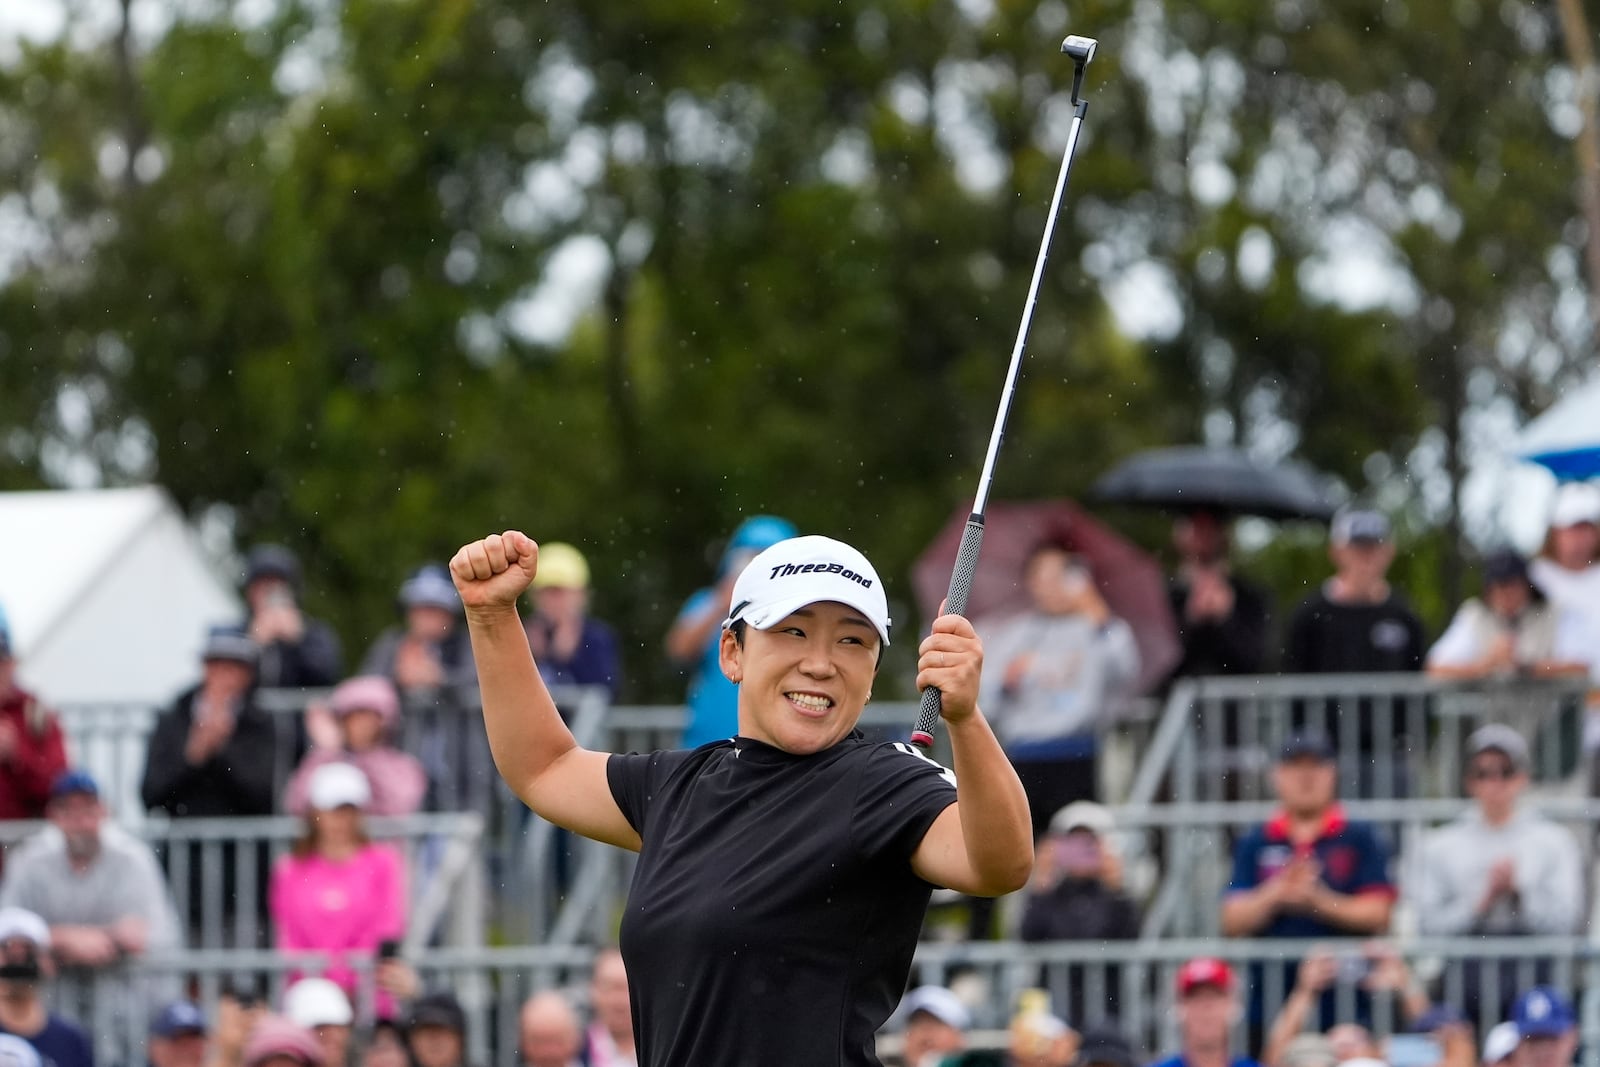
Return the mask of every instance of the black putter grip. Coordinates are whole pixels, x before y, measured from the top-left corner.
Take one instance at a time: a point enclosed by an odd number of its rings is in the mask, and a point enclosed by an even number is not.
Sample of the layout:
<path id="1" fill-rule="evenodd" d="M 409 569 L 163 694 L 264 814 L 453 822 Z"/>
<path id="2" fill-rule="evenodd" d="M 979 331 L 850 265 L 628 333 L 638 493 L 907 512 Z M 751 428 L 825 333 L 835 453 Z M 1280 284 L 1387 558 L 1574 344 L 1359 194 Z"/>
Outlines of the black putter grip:
<path id="1" fill-rule="evenodd" d="M 964 615 L 981 547 L 984 530 L 984 518 L 978 514 L 972 514 L 965 526 L 953 570 L 945 608 L 945 613 Z M 942 699 L 940 689 L 929 687 L 922 692 L 918 718 L 910 738 L 911 742 L 925 749 L 931 747 L 934 737 L 933 732 L 941 718 Z"/>

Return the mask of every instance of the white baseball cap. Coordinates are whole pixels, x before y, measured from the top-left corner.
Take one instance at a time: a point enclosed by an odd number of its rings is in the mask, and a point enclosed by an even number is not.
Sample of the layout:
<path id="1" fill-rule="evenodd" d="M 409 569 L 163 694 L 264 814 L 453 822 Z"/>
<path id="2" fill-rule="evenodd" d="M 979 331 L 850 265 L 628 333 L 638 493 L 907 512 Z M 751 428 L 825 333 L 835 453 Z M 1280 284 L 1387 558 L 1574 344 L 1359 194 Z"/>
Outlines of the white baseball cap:
<path id="1" fill-rule="evenodd" d="M 1049 833 L 1066 834 L 1076 830 L 1087 830 L 1099 837 L 1107 835 L 1116 829 L 1114 816 L 1108 808 L 1091 801 L 1076 801 L 1058 810 L 1052 817 L 1048 826 Z"/>
<path id="2" fill-rule="evenodd" d="M 308 796 L 311 807 L 319 811 L 332 811 L 347 804 L 364 809 L 371 799 L 370 784 L 365 774 L 354 765 L 342 762 L 330 762 L 317 767 L 309 777 Z"/>
<path id="3" fill-rule="evenodd" d="M 740 620 L 757 629 L 769 629 L 800 608 L 819 602 L 839 602 L 860 611 L 879 633 L 885 647 L 889 644 L 890 621 L 886 597 L 878 574 L 863 554 L 845 543 L 824 536 L 810 535 L 781 541 L 759 553 L 746 566 L 735 582 L 730 613 L 723 623 L 724 630 Z"/>
<path id="4" fill-rule="evenodd" d="M 1484 1039 L 1482 1053 L 1482 1062 L 1491 1065 L 1500 1063 L 1516 1051 L 1521 1039 L 1517 1024 L 1511 1021 L 1505 1021 L 1496 1025 L 1489 1030 Z"/>
<path id="5" fill-rule="evenodd" d="M 287 990 L 283 1004 L 283 1014 L 297 1025 L 310 1029 L 324 1025 L 347 1026 L 352 1024 L 354 1016 L 351 1004 L 343 989 L 331 980 L 323 977 L 307 977 L 296 982 Z"/>
<path id="6" fill-rule="evenodd" d="M 1577 482 L 1562 485 L 1557 493 L 1551 515 L 1550 526 L 1559 528 L 1585 523 L 1600 524 L 1600 487 L 1590 483 Z"/>
<path id="7" fill-rule="evenodd" d="M 926 985 L 914 989 L 905 996 L 903 1003 L 904 1018 L 908 1021 L 918 1012 L 925 1013 L 955 1029 L 965 1031 L 971 1027 L 971 1015 L 966 1005 L 955 992 L 942 986 Z"/>
<path id="8" fill-rule="evenodd" d="M 22 1038 L 9 1034 L 0 1033 L 0 1067 L 41 1067 L 41 1058 L 34 1046 Z"/>
<path id="9" fill-rule="evenodd" d="M 51 943 L 49 926 L 41 916 L 29 910 L 15 906 L 0 907 L 0 942 L 16 939 L 27 940 L 39 948 L 49 949 Z"/>

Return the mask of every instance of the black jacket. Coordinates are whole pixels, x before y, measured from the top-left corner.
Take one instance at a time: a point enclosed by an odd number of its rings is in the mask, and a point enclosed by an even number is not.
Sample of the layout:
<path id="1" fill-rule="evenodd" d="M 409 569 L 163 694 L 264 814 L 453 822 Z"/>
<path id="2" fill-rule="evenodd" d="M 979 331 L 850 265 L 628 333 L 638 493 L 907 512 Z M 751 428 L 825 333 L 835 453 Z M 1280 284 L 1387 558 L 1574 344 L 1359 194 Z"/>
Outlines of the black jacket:
<path id="1" fill-rule="evenodd" d="M 342 649 L 336 633 L 323 621 L 303 615 L 304 630 L 298 642 L 277 641 L 263 647 L 258 672 L 258 684 L 264 687 L 305 688 L 331 687 L 342 678 Z M 243 625 L 248 629 L 249 619 Z"/>
<path id="2" fill-rule="evenodd" d="M 247 694 L 238 712 L 232 736 L 207 762 L 193 766 L 184 758 L 198 686 L 183 695 L 159 717 L 149 741 L 140 794 L 147 809 L 160 809 L 175 817 L 267 815 L 273 811 L 274 726 L 269 716 L 255 706 L 252 693 Z"/>
<path id="3" fill-rule="evenodd" d="M 1067 877 L 1047 892 L 1028 895 L 1019 935 L 1023 941 L 1093 940 L 1125 940 L 1138 938 L 1140 921 L 1137 904 L 1124 893 L 1108 888 L 1098 880 Z"/>

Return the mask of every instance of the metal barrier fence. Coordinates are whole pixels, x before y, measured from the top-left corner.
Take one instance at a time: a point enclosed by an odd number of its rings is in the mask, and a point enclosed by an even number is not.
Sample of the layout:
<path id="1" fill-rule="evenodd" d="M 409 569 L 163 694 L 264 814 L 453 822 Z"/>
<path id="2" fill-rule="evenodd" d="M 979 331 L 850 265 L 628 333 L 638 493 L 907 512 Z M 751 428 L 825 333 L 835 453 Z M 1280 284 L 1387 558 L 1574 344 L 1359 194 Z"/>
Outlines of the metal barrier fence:
<path id="1" fill-rule="evenodd" d="M 1024 944 L 1005 942 L 921 946 L 916 958 L 913 981 L 957 985 L 973 996 L 978 1029 L 1003 1028 L 1023 989 L 1045 988 L 1058 1008 L 1074 1002 L 1083 1006 L 1067 1020 L 1078 1028 L 1115 1023 L 1141 1051 L 1152 1056 L 1177 1045 L 1172 995 L 1177 967 L 1197 954 L 1228 958 L 1253 985 L 1246 999 L 1259 997 L 1260 1023 L 1277 1013 L 1289 991 L 1283 975 L 1309 950 L 1306 942 L 1185 940 L 1160 942 Z M 143 1060 L 145 1018 L 105 1012 L 103 1005 L 122 1004 L 127 987 L 182 987 L 213 1013 L 219 996 L 230 987 L 263 989 L 276 1005 L 290 973 L 316 973 L 317 957 L 286 958 L 263 952 L 217 951 L 166 954 L 97 974 L 64 974 L 49 992 L 57 1009 L 94 1027 L 101 1063 L 130 1066 Z M 517 1010 L 530 993 L 544 989 L 565 989 L 582 1002 L 593 954 L 590 948 L 541 946 L 511 949 L 435 950 L 413 958 L 426 988 L 453 990 L 469 1013 L 469 1061 L 491 1067 L 512 1067 L 517 1061 Z M 1575 940 L 1502 938 L 1389 943 L 1415 971 L 1432 975 L 1441 1002 L 1470 1011 L 1465 992 L 1469 972 L 1485 962 L 1506 961 L 1505 987 L 1487 992 L 1498 1001 L 1538 980 L 1555 985 L 1579 1001 L 1585 1067 L 1600 1067 L 1600 960 L 1588 944 Z M 1322 1022 L 1363 1021 L 1381 1036 L 1404 1028 L 1398 1003 L 1384 995 L 1363 1004 L 1349 985 L 1335 993 L 1331 1016 Z M 357 999 L 361 1018 L 371 1018 L 371 972 L 364 970 Z M 1237 1047 L 1250 1048 L 1251 1022 L 1240 1019 Z M 898 1048 L 893 1035 L 884 1035 L 885 1052 Z"/>
<path id="2" fill-rule="evenodd" d="M 1274 803 L 1256 802 L 1197 802 L 1180 805 L 1126 805 L 1114 808 L 1120 844 L 1131 865 L 1160 862 L 1141 931 L 1145 938 L 1185 938 L 1218 936 L 1220 904 L 1231 873 L 1233 845 L 1241 832 L 1262 823 L 1276 810 Z M 1464 799 L 1350 800 L 1342 805 L 1349 819 L 1370 824 L 1391 853 L 1391 877 L 1401 892 L 1394 929 L 1404 934 L 1415 932 L 1417 924 L 1410 894 L 1416 883 L 1422 845 L 1428 833 L 1469 810 L 1472 804 Z M 1525 799 L 1525 806 L 1570 829 L 1587 882 L 1596 857 L 1596 833 L 1600 828 L 1600 799 L 1555 796 Z M 1592 898 L 1582 928 L 1600 931 L 1600 921 L 1589 915 L 1597 901 Z"/>
<path id="3" fill-rule="evenodd" d="M 1298 721 L 1321 723 L 1339 739 L 1348 795 L 1382 798 L 1411 795 L 1456 796 L 1462 742 L 1481 721 L 1510 721 L 1534 741 L 1538 779 L 1548 782 L 1572 770 L 1584 685 L 1580 679 L 1448 684 L 1414 674 L 1187 679 L 1176 685 L 1158 716 L 1148 701 L 1131 706 L 1104 739 L 1104 796 L 1128 799 L 1122 817 L 1134 826 L 1169 800 L 1184 805 L 1265 798 L 1272 755 Z M 489 886 L 495 940 L 565 944 L 606 935 L 631 871 L 631 858 L 590 842 L 572 839 L 532 816 L 499 780 L 490 764 L 475 691 L 462 690 L 407 704 L 400 742 L 439 775 L 430 798 L 434 806 L 479 812 L 484 821 L 484 873 Z M 63 718 L 75 755 L 98 774 L 124 825 L 139 826 L 138 783 L 153 715 L 146 708 L 65 708 Z M 608 751 L 643 751 L 676 745 L 686 717 L 682 706 L 611 706 L 603 690 L 574 688 L 555 692 L 581 744 Z M 1168 836 L 1142 855 L 1136 838 L 1128 859 L 1136 865 L 1158 859 L 1166 878 L 1146 929 L 1167 934 L 1201 934 L 1207 930 L 1182 888 L 1207 877 L 1204 865 L 1227 851 L 1198 823 L 1193 834 Z M 272 757 L 280 794 L 302 742 L 301 716 L 308 701 L 324 694 L 301 690 L 263 690 L 259 703 L 274 716 L 277 739 Z M 885 738 L 902 736 L 916 717 L 915 703 L 885 702 L 868 705 L 862 728 Z"/>
<path id="4" fill-rule="evenodd" d="M 302 833 L 303 821 L 287 815 L 258 818 L 149 820 L 130 830 L 152 847 L 163 864 L 176 913 L 185 930 L 184 943 L 194 949 L 260 948 L 269 944 L 266 899 L 272 867 Z M 405 860 L 410 892 L 406 945 L 419 950 L 434 942 L 463 947 L 482 946 L 486 924 L 486 898 L 482 867 L 483 818 L 474 812 L 369 818 L 366 826 L 372 839 L 396 845 Z M 6 849 L 45 829 L 48 824 L 0 821 L 0 848 Z"/>
<path id="5" fill-rule="evenodd" d="M 397 744 L 422 759 L 431 774 L 430 809 L 479 812 L 483 820 L 483 872 L 489 886 L 494 937 L 508 942 L 571 944 L 580 939 L 604 939 L 615 917 L 615 904 L 632 873 L 631 856 L 566 835 L 533 816 L 497 777 L 490 758 L 475 690 L 448 690 L 406 703 Z M 156 719 L 152 709 L 127 706 L 80 706 L 61 709 L 63 722 L 75 760 L 95 773 L 120 824 L 137 830 L 147 818 L 138 797 L 147 739 Z M 610 705 L 603 687 L 563 687 L 553 692 L 580 744 L 603 751 L 646 751 L 677 746 L 688 715 L 682 705 Z M 260 886 L 237 848 L 216 844 L 214 861 L 188 860 L 187 869 L 228 870 L 223 880 L 201 878 L 190 895 L 206 897 L 203 945 L 243 944 L 244 918 L 216 895 L 238 883 L 248 892 Z M 325 690 L 259 690 L 256 701 L 274 721 L 274 790 L 280 798 L 304 744 L 303 713 L 310 702 L 326 698 Z M 1123 779 L 1130 777 L 1134 754 L 1141 749 L 1157 709 L 1149 702 L 1137 702 L 1125 712 L 1106 747 L 1122 754 Z M 860 724 L 870 735 L 897 740 L 907 734 L 917 715 L 916 703 L 884 701 L 869 705 Z M 233 941 L 215 936 L 214 913 L 240 930 Z"/>
<path id="6" fill-rule="evenodd" d="M 1518 729 L 1532 748 L 1535 780 L 1547 782 L 1569 777 L 1579 766 L 1582 719 L 1589 684 L 1582 678 L 1444 681 L 1415 674 L 1298 675 L 1185 679 L 1173 688 L 1129 796 L 1131 803 L 1152 803 L 1164 797 L 1179 802 L 1267 799 L 1271 794 L 1269 771 L 1278 750 L 1293 732 L 1307 726 L 1322 728 L 1337 744 L 1344 795 L 1375 799 L 1414 796 L 1456 796 L 1460 791 L 1462 749 L 1470 731 L 1487 722 L 1504 722 Z"/>

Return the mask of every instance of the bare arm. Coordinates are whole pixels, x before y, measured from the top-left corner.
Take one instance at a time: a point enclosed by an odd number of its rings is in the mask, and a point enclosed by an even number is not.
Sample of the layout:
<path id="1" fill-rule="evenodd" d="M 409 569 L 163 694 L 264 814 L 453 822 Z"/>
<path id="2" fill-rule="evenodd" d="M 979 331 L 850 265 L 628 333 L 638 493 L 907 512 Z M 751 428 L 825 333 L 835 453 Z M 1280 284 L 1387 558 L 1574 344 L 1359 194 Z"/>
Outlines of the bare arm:
<path id="1" fill-rule="evenodd" d="M 464 546 L 451 561 L 450 570 L 464 604 L 480 688 L 486 730 L 497 769 L 512 791 L 542 818 L 585 836 L 636 851 L 641 840 L 612 797 L 607 777 L 608 754 L 578 748 L 539 675 L 515 604 L 536 572 L 537 548 L 522 532 L 510 531 Z"/>
<path id="2" fill-rule="evenodd" d="M 1341 894 L 1322 885 L 1312 893 L 1310 911 L 1318 918 L 1342 929 L 1357 933 L 1377 934 L 1387 932 L 1393 907 L 1393 897 L 1385 892 L 1364 892 L 1353 894 Z"/>
<path id="3" fill-rule="evenodd" d="M 731 578 L 720 582 L 712 594 L 694 613 L 680 616 L 670 628 L 665 640 L 666 650 L 670 658 L 681 663 L 691 663 L 701 655 L 714 632 L 720 630 L 721 624 L 727 614 L 731 599 Z"/>
<path id="4" fill-rule="evenodd" d="M 982 661 L 982 647 L 969 621 L 960 616 L 946 615 L 935 621 L 932 634 L 922 644 L 917 687 L 937 686 L 942 692 L 942 714 L 951 738 L 959 798 L 934 821 L 913 856 L 912 867 L 925 880 L 972 895 L 999 896 L 1025 886 L 1034 863 L 1029 807 L 1019 779 L 976 704 Z"/>
<path id="5" fill-rule="evenodd" d="M 1266 1067 L 1277 1067 L 1290 1042 L 1305 1029 L 1305 1024 L 1313 1006 L 1323 991 L 1333 982 L 1337 972 L 1337 960 L 1327 952 L 1319 949 L 1312 952 L 1301 962 L 1295 987 L 1273 1020 L 1264 1045 L 1261 1062 Z"/>
<path id="6" fill-rule="evenodd" d="M 1280 883 L 1278 878 L 1274 877 L 1251 889 L 1233 891 L 1224 898 L 1221 910 L 1220 922 L 1222 933 L 1230 937 L 1247 937 L 1256 934 L 1273 920 L 1280 907 L 1279 895 Z"/>

